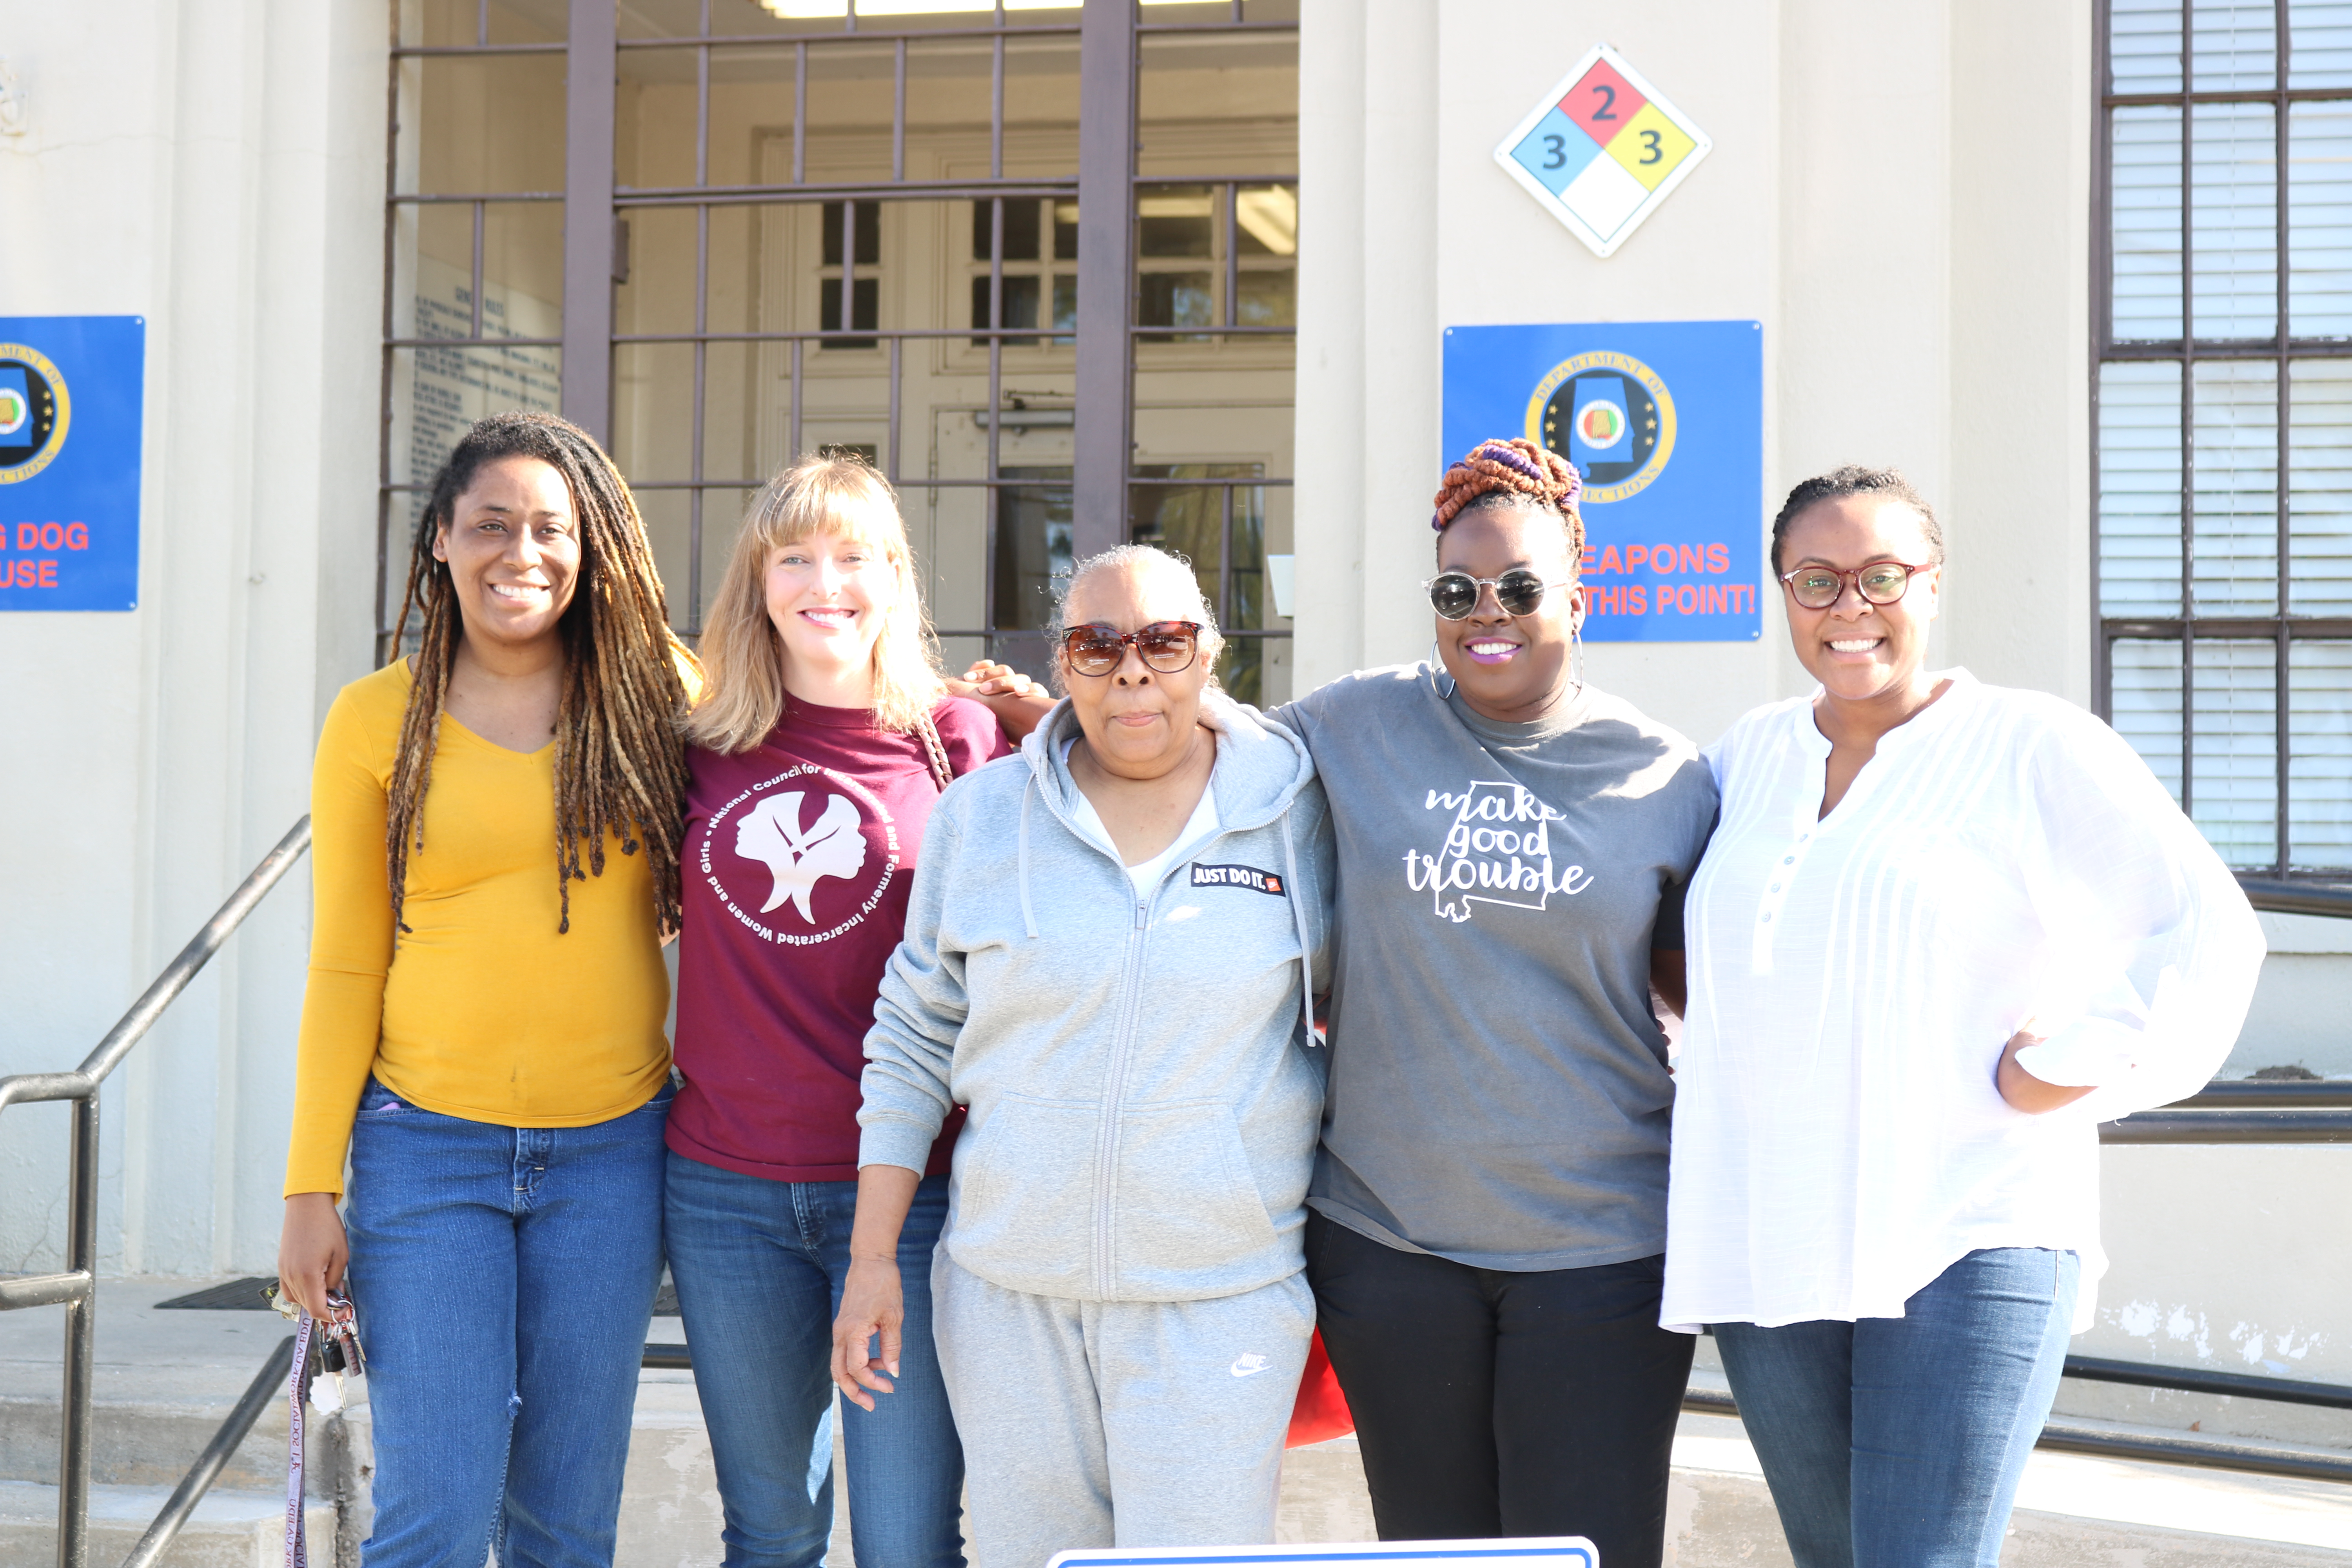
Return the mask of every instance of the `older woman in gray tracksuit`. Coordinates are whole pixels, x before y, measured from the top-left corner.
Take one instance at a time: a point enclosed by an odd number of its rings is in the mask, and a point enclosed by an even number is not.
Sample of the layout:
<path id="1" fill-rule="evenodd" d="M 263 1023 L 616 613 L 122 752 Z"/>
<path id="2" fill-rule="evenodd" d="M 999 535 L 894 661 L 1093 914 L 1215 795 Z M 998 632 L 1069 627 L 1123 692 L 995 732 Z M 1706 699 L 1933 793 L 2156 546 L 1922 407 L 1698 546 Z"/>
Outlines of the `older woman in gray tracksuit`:
<path id="1" fill-rule="evenodd" d="M 1021 752 L 956 781 L 933 810 L 902 943 L 889 964 L 865 1051 L 859 1207 L 835 1341 L 835 1377 L 851 1401 L 870 1410 L 901 1363 L 934 1347 L 899 1340 L 895 1237 L 932 1142 L 952 1105 L 971 1108 L 954 1155 L 950 1216 L 933 1276 L 935 1346 L 967 1455 L 971 1542 L 978 1568 L 1038 1568 L 1061 1549 L 1270 1542 L 1284 1437 L 1315 1321 L 1301 1244 L 1325 1080 L 1309 999 L 1325 983 L 1333 853 L 1324 797 L 1304 747 L 1213 687 L 1216 633 L 1189 566 L 1150 547 L 1128 546 L 1080 564 L 1065 599 L 1055 663 L 1066 693 Z"/>

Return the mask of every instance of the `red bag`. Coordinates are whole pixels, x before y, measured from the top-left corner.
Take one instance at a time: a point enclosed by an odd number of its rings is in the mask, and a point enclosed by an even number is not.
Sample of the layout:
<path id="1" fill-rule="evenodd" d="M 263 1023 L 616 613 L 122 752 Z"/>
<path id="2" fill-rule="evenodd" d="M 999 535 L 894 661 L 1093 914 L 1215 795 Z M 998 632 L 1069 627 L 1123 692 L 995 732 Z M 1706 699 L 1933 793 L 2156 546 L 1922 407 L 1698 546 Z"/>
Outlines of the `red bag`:
<path id="1" fill-rule="evenodd" d="M 1318 1330 L 1313 1338 L 1288 1428 L 1286 1447 L 1297 1447 L 1349 1435 L 1355 1430 L 1352 1416 Z"/>

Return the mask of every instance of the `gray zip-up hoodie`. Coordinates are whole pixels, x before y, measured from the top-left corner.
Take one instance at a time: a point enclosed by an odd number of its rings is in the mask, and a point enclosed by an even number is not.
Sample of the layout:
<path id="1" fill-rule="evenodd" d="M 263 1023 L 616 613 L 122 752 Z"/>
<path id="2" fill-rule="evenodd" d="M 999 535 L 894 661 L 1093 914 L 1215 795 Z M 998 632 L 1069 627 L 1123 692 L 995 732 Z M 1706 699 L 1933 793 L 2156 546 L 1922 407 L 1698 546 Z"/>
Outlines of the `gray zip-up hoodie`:
<path id="1" fill-rule="evenodd" d="M 1008 1289 L 1082 1300 L 1178 1301 L 1233 1295 L 1284 1279 L 1303 1268 L 1304 1203 L 1321 1117 L 1325 1072 L 1311 1032 L 1308 995 L 1326 988 L 1334 854 L 1326 803 L 1304 746 L 1253 710 L 1209 692 L 1202 714 L 1219 740 L 1210 787 L 1222 827 L 1171 867 L 1143 898 L 1115 857 L 1075 826 L 1077 792 L 1061 756 L 1079 725 L 1066 700 L 1048 713 L 1020 752 L 957 780 L 933 807 L 911 896 L 905 939 L 888 963 L 865 1047 L 860 1162 L 920 1169 L 951 1105 L 971 1108 L 954 1152 L 946 1247 L 962 1268 Z"/>

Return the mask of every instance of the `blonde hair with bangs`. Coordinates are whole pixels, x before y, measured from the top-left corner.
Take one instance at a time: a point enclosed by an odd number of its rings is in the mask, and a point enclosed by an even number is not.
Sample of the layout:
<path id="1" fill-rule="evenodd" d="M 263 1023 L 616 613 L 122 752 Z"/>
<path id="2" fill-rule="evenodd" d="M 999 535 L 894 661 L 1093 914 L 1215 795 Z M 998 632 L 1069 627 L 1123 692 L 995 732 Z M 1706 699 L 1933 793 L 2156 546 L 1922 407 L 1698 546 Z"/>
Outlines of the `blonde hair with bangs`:
<path id="1" fill-rule="evenodd" d="M 914 732 L 946 693 L 931 627 L 916 582 L 911 550 L 894 489 L 879 473 L 860 459 L 819 454 L 804 456 L 771 479 L 750 505 L 709 611 L 698 652 L 707 678 L 703 695 L 686 719 L 688 742 L 727 755 L 749 752 L 771 734 L 782 714 L 786 650 L 767 610 L 764 578 L 774 551 L 821 534 L 860 540 L 878 547 L 896 575 L 898 596 L 887 605 L 872 655 L 875 723 L 882 730 Z"/>

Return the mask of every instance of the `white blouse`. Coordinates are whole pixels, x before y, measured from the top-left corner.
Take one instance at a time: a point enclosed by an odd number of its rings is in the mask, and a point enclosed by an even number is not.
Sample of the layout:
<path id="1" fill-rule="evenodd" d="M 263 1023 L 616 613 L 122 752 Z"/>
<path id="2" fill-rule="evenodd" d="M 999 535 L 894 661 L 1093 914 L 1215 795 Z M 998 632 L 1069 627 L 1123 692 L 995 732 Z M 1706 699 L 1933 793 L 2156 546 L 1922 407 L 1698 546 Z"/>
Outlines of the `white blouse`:
<path id="1" fill-rule="evenodd" d="M 1721 791 L 1721 820 L 1687 893 L 1689 1008 L 1676 1076 L 1663 1323 L 1668 1328 L 1903 1316 L 1906 1300 L 1972 1249 L 2014 1246 L 2075 1250 L 2083 1262 L 2075 1331 L 2089 1326 L 2099 1274 L 2096 1122 L 2194 1093 L 2227 1058 L 2246 1012 L 2266 947 L 2256 918 L 2231 873 L 2126 742 L 2095 718 L 2050 695 L 1985 686 L 1956 668 L 1942 697 L 1884 737 L 1834 811 L 1819 817 L 1831 745 L 1813 722 L 1813 695 L 1751 711 L 1706 752 Z M 2020 1053 L 2021 1065 L 2045 1082 L 2097 1088 L 2074 1105 L 2039 1117 L 2013 1110 L 1998 1095 L 1994 1071 L 2007 1039 L 2030 1022 L 2047 1042 Z"/>

